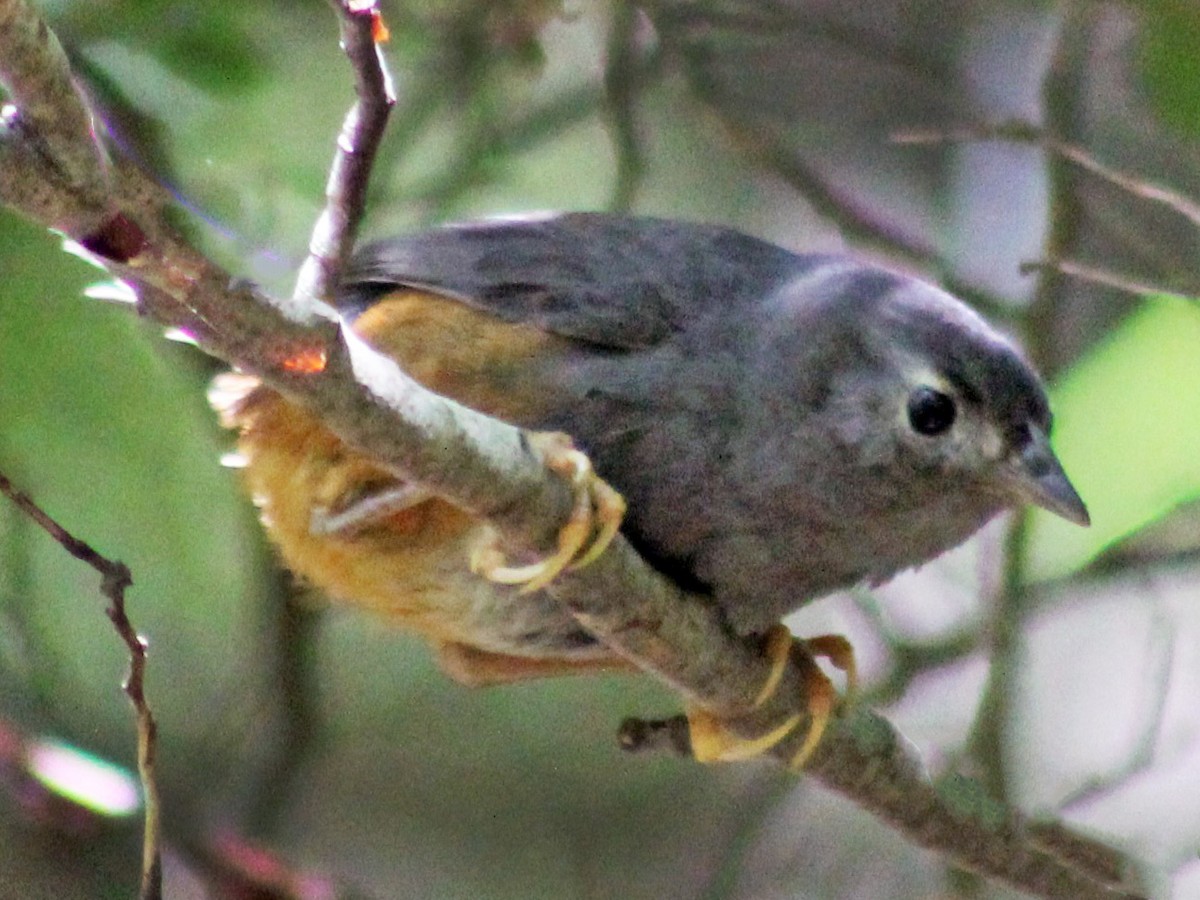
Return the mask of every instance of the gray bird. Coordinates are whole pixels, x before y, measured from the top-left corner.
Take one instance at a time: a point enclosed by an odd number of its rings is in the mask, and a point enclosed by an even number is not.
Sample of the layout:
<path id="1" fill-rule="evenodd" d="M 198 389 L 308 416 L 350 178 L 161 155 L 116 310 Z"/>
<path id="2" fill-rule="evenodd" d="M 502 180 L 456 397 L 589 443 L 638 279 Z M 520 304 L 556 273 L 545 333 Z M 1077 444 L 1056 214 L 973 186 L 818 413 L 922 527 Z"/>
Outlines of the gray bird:
<path id="1" fill-rule="evenodd" d="M 434 389 L 524 427 L 568 433 L 629 504 L 621 530 L 650 563 L 691 591 L 710 597 L 738 633 L 765 633 L 786 614 L 824 594 L 861 583 L 878 584 L 957 545 L 1006 508 L 1032 503 L 1085 526 L 1089 515 L 1048 444 L 1051 415 L 1040 379 L 1012 344 L 960 301 L 933 286 L 842 255 L 800 255 L 723 227 L 586 213 L 451 226 L 371 244 L 352 260 L 338 303 L 354 330 Z M 611 661 L 611 657 L 548 597 L 501 588 L 468 572 L 462 558 L 480 523 L 445 524 L 456 512 L 357 457 L 303 412 L 264 388 L 247 385 L 224 404 L 229 422 L 241 427 L 250 483 L 288 563 L 334 595 L 382 612 L 430 638 L 451 673 L 474 682 L 544 674 Z"/>

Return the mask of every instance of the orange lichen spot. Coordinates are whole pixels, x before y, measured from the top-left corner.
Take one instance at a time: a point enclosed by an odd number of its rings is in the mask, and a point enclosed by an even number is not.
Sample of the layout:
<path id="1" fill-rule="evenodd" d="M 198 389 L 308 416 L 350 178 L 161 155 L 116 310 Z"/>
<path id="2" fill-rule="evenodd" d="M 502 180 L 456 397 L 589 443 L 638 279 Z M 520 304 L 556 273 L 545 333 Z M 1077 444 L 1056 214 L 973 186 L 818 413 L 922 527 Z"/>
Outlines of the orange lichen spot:
<path id="1" fill-rule="evenodd" d="M 390 31 L 384 21 L 381 13 L 376 10 L 372 15 L 372 35 L 373 41 L 377 44 L 387 43 L 390 39 Z"/>
<path id="2" fill-rule="evenodd" d="M 298 374 L 316 374 L 324 371 L 327 363 L 327 354 L 323 348 L 304 348 L 284 358 L 281 362 L 282 368 L 288 372 Z"/>
<path id="3" fill-rule="evenodd" d="M 346 0 L 345 9 L 350 13 L 356 15 L 369 14 L 371 18 L 372 40 L 377 44 L 385 43 L 390 40 L 390 31 L 386 25 L 378 8 L 377 0 Z"/>

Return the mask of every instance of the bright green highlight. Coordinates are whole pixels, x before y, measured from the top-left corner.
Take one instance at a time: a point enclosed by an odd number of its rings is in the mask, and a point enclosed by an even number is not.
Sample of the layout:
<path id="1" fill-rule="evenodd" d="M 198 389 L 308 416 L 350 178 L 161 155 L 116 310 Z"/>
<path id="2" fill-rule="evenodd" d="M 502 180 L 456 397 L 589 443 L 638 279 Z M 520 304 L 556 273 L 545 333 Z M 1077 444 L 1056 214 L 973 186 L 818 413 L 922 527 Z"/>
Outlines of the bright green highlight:
<path id="1" fill-rule="evenodd" d="M 1065 576 L 1085 565 L 1106 549 L 1184 502 L 1200 497 L 1200 308 L 1194 300 L 1167 296 L 1151 299 L 1067 373 L 1051 393 L 1056 422 L 1053 443 L 1064 466 L 1091 512 L 1092 526 L 1084 530 L 1040 511 L 1033 522 L 1031 572 L 1038 579 Z"/>

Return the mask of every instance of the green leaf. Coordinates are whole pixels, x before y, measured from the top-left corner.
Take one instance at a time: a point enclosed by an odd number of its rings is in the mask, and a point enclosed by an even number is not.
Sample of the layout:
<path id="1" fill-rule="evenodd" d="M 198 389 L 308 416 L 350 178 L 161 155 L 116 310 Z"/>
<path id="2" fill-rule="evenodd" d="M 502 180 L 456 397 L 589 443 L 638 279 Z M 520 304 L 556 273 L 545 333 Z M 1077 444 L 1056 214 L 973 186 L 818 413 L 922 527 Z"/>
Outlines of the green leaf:
<path id="1" fill-rule="evenodd" d="M 1195 51 L 1200 39 L 1200 9 L 1189 2 L 1183 3 L 1172 0 L 1154 0 L 1144 4 L 1147 12 L 1140 50 L 1142 74 L 1155 110 L 1164 121 L 1193 135 L 1200 134 L 1200 58 Z"/>
<path id="2" fill-rule="evenodd" d="M 1091 511 L 1092 527 L 1083 530 L 1047 513 L 1037 513 L 1033 525 L 1031 572 L 1035 578 L 1061 577 L 1079 569 L 1108 547 L 1158 519 L 1183 502 L 1200 496 L 1200 351 L 1200 307 L 1187 299 L 1163 296 L 1147 302 L 1104 342 L 1078 363 L 1051 392 L 1056 417 L 1055 446 L 1063 464 Z"/>

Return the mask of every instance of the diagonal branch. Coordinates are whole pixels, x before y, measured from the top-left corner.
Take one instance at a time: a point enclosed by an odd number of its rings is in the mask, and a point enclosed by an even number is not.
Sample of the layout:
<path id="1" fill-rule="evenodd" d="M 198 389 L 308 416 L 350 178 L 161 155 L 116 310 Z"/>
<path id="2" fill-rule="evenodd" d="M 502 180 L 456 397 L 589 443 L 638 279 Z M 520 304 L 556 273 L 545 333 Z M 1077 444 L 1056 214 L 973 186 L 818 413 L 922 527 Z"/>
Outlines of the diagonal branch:
<path id="1" fill-rule="evenodd" d="M 0 6 L 0 45 L 4 50 L 1 82 L 18 104 L 4 107 L 1 128 L 23 130 L 22 151 L 37 157 L 44 174 L 65 190 L 82 195 L 89 207 L 104 208 L 108 189 L 106 175 L 107 157 L 96 137 L 94 116 L 79 97 L 65 53 L 57 38 L 25 0 L 5 0 Z M 16 173 L 0 170 L 0 178 L 5 182 Z M 36 127 L 25 130 L 20 127 L 22 122 L 36 123 Z"/>
<path id="2" fill-rule="evenodd" d="M 1100 161 L 1083 147 L 1055 137 L 1050 132 L 1027 122 L 1017 120 L 944 130 L 913 130 L 896 133 L 891 137 L 894 143 L 905 145 L 933 145 L 947 143 L 968 143 L 992 141 L 1007 141 L 1038 146 L 1106 182 L 1132 195 L 1167 208 L 1184 218 L 1194 226 L 1200 227 L 1200 205 L 1181 192 L 1133 174 L 1119 170 Z"/>
<path id="3" fill-rule="evenodd" d="M 56 167 L 29 149 L 31 139 L 67 105 L 86 110 L 77 94 L 48 105 L 27 94 L 39 90 L 36 80 L 9 78 L 11 24 L 34 16 L 23 0 L 0 0 L 0 78 L 9 88 L 22 128 L 0 131 L 0 199 L 31 219 L 61 230 L 99 256 L 108 269 L 137 289 L 140 310 L 161 324 L 185 330 L 207 352 L 234 365 L 315 412 L 341 438 L 389 468 L 493 523 L 514 555 L 545 555 L 571 508 L 571 488 L 545 466 L 519 430 L 430 393 L 309 305 L 305 296 L 327 296 L 327 286 L 298 292 L 298 302 L 276 300 L 226 273 L 185 242 L 164 220 L 167 197 L 147 176 L 123 160 L 114 161 L 109 176 L 100 161 L 83 185 L 55 177 Z M 1046 896 L 1135 897 L 1083 860 L 1042 849 L 1021 817 L 962 790 L 950 797 L 932 787 L 918 758 L 886 721 L 864 709 L 836 723 L 808 766 L 814 777 L 896 826 L 917 844 L 938 850 L 963 865 L 1021 889 Z M 757 644 L 731 635 L 711 603 L 684 592 L 646 565 L 624 539 L 617 539 L 595 564 L 562 575 L 548 590 L 615 650 L 723 718 L 751 707 L 770 667 Z M 755 714 L 730 721 L 734 730 L 751 738 L 784 718 L 805 713 L 803 673 L 790 666 L 776 692 Z M 315 240 L 321 277 L 332 278 L 353 232 L 360 200 L 337 200 L 344 181 L 331 178 L 332 218 L 347 218 L 327 247 Z M 62 58 L 46 51 L 25 67 L 56 69 L 69 80 Z M 789 760 L 803 731 L 780 744 L 771 752 Z M 370 5 L 346 0 L 347 7 Z"/>

